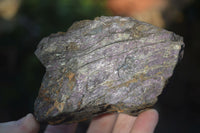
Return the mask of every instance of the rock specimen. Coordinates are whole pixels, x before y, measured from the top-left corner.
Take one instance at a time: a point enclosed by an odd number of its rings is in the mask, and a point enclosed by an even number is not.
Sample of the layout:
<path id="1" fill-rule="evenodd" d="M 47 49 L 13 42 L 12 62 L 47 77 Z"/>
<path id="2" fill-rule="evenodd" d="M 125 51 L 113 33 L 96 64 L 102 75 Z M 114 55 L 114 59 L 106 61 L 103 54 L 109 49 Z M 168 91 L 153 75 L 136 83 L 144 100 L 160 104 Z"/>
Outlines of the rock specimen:
<path id="1" fill-rule="evenodd" d="M 50 124 L 59 124 L 64 122 L 68 123 L 77 122 L 96 116 L 99 114 L 113 112 L 123 112 L 129 114 L 136 114 L 142 110 L 152 106 L 157 101 L 157 97 L 162 92 L 167 80 L 172 74 L 177 61 L 182 57 L 182 51 L 184 44 L 181 37 L 173 33 L 146 23 L 127 17 L 117 17 L 99 17 L 92 20 L 84 20 L 73 24 L 66 33 L 61 33 L 53 34 L 43 39 L 39 44 L 35 53 L 42 63 L 46 68 L 46 72 L 37 98 L 35 102 L 35 115 L 38 121 L 43 122 L 47 122 Z"/>

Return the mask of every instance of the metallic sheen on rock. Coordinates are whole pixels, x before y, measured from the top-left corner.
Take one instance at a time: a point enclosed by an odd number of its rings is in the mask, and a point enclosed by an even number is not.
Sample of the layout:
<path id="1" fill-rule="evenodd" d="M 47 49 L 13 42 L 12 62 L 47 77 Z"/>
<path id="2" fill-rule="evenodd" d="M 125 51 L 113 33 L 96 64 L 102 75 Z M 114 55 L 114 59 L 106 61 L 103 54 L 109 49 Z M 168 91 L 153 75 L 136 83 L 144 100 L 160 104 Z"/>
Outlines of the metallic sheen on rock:
<path id="1" fill-rule="evenodd" d="M 47 122 L 50 124 L 59 124 L 64 122 L 68 123 L 77 122 L 96 116 L 103 113 L 116 112 L 121 112 L 134 115 L 143 110 L 154 105 L 157 100 L 157 96 L 161 94 L 167 80 L 172 74 L 178 60 L 182 58 L 184 44 L 182 37 L 178 36 L 171 32 L 137 20 L 127 17 L 98 17 L 93 20 L 84 20 L 73 24 L 66 33 L 61 33 L 53 34 L 43 39 L 39 44 L 35 53 L 42 63 L 46 68 L 46 72 L 37 98 L 35 102 L 35 115 L 38 121 L 43 122 Z"/>

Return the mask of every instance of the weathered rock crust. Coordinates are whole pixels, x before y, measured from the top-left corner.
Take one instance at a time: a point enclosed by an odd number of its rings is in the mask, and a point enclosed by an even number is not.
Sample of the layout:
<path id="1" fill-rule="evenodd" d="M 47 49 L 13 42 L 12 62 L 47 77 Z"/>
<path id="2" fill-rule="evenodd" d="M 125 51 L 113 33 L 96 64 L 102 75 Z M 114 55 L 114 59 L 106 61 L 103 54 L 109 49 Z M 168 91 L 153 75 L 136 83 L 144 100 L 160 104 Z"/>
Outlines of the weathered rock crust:
<path id="1" fill-rule="evenodd" d="M 157 96 L 161 94 L 167 80 L 172 74 L 177 61 L 182 58 L 182 50 L 184 46 L 183 38 L 171 32 L 137 20 L 127 17 L 107 17 L 103 16 L 90 20 L 84 20 L 73 24 L 66 33 L 57 33 L 44 38 L 39 44 L 35 53 L 42 63 L 46 68 L 46 72 L 44 76 L 38 96 L 35 102 L 35 115 L 38 121 L 43 122 L 47 122 L 50 124 L 59 124 L 64 122 L 69 123 L 76 122 L 90 118 L 102 113 L 115 112 L 121 112 L 129 114 L 136 114 L 142 110 L 152 106 L 157 100 Z"/>

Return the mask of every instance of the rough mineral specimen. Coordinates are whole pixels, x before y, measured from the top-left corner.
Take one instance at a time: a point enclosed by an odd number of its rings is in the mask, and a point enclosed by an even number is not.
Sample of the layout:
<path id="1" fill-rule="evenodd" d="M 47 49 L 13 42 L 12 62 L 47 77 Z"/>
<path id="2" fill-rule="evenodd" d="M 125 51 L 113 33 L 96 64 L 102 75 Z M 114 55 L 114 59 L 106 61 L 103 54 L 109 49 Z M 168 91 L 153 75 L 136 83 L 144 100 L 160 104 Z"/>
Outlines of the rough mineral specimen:
<path id="1" fill-rule="evenodd" d="M 103 113 L 116 112 L 122 112 L 130 114 L 134 114 L 153 105 L 157 101 L 157 97 L 162 92 L 167 80 L 172 74 L 177 61 L 182 57 L 182 50 L 184 46 L 182 37 L 168 31 L 140 21 L 127 17 L 98 17 L 93 20 L 84 20 L 73 24 L 66 33 L 61 33 L 53 34 L 43 39 L 38 46 L 35 53 L 42 63 L 46 68 L 46 72 L 37 98 L 35 102 L 35 117 L 41 122 L 47 122 L 50 124 L 59 124 L 64 122 L 68 123 L 77 122 Z"/>

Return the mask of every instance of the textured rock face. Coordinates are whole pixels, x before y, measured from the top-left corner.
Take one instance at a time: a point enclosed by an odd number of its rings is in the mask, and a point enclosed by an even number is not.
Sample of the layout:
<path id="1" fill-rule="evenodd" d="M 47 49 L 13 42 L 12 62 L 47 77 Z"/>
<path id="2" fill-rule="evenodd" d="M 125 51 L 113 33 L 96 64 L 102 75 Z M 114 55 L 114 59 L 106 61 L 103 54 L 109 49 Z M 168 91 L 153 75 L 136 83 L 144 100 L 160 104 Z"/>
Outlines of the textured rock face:
<path id="1" fill-rule="evenodd" d="M 184 44 L 181 37 L 173 33 L 146 23 L 140 22 L 134 19 L 126 17 L 99 17 L 94 20 L 86 20 L 74 23 L 66 33 L 61 33 L 53 34 L 43 39 L 38 46 L 35 54 L 46 68 L 46 72 L 37 98 L 35 102 L 35 113 L 37 120 L 51 124 L 59 124 L 64 122 L 68 123 L 77 122 L 97 115 L 102 113 L 117 112 L 122 112 L 130 114 L 135 114 L 142 110 L 151 106 L 157 101 L 157 97 L 162 91 L 168 78 L 172 75 L 174 68 L 177 62 L 182 56 L 182 51 Z"/>

